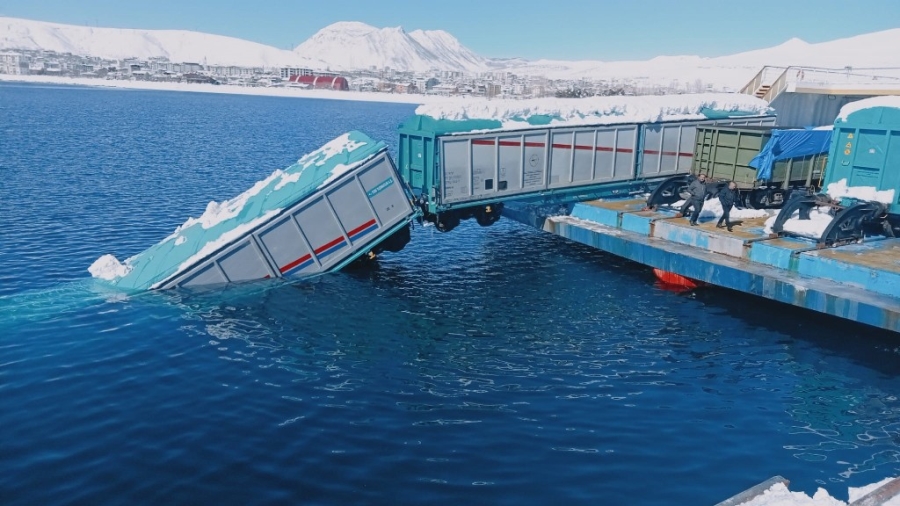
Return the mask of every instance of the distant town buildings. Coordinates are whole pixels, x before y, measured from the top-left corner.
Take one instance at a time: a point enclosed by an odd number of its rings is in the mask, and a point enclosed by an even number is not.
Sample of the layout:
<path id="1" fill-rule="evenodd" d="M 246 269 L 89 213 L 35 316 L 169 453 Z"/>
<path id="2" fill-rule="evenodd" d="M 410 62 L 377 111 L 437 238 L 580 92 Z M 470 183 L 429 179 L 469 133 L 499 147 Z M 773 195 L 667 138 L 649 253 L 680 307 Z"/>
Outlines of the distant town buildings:
<path id="1" fill-rule="evenodd" d="M 17 75 L 22 74 L 22 69 L 20 65 L 21 56 L 16 53 L 0 53 L 0 73 Z"/>
<path id="2" fill-rule="evenodd" d="M 291 85 L 319 89 L 328 89 L 340 91 L 346 91 L 350 89 L 346 78 L 335 75 L 292 75 L 288 81 Z"/>
<path id="3" fill-rule="evenodd" d="M 282 79 L 289 79 L 294 76 L 310 76 L 314 74 L 313 69 L 302 68 L 283 67 L 279 69 L 280 77 Z"/>
<path id="4" fill-rule="evenodd" d="M 573 97 L 604 95 L 643 95 L 710 91 L 712 87 L 700 81 L 680 83 L 676 80 L 666 86 L 648 85 L 628 80 L 553 80 L 537 76 L 518 75 L 507 70 L 471 74 L 458 71 L 407 72 L 385 67 L 338 73 L 299 67 L 279 67 L 273 68 L 209 65 L 197 62 L 172 62 L 162 57 L 146 59 L 131 58 L 116 60 L 48 51 L 10 50 L 0 53 L 0 74 L 25 75 L 49 75 L 86 78 L 220 84 L 242 86 L 328 89 L 381 93 L 409 93 L 451 96 L 472 96 L 492 98 Z"/>

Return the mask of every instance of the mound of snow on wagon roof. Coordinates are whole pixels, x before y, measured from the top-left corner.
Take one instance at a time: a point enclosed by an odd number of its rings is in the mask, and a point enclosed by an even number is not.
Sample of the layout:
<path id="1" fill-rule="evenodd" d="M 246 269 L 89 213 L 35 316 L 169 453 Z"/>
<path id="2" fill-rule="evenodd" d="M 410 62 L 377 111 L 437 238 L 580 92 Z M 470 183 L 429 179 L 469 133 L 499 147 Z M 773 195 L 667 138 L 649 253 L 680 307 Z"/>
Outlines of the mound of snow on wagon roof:
<path id="1" fill-rule="evenodd" d="M 847 121 L 849 116 L 854 113 L 862 110 L 879 107 L 900 108 L 900 96 L 880 96 L 851 102 L 843 106 L 839 112 L 838 119 L 843 122 Z"/>
<path id="2" fill-rule="evenodd" d="M 232 243 L 277 216 L 284 209 L 315 193 L 321 188 L 348 171 L 357 167 L 385 147 L 384 142 L 377 142 L 354 130 L 339 137 L 303 157 L 296 163 L 285 169 L 279 169 L 238 196 L 222 202 L 210 202 L 200 218 L 189 218 L 169 236 L 143 252 L 120 263 L 113 255 L 100 256 L 88 269 L 93 277 L 105 280 L 123 289 L 134 290 L 150 289 Z"/>
<path id="3" fill-rule="evenodd" d="M 666 121 L 701 120 L 710 118 L 760 116 L 772 114 L 768 102 L 750 95 L 721 93 L 650 96 L 609 96 L 574 99 L 550 98 L 523 100 L 458 99 L 423 105 L 416 109 L 416 114 L 439 120 L 459 121 L 476 120 L 492 120 L 502 122 L 504 129 L 534 127 L 533 118 L 549 118 L 547 124 L 551 126 L 638 123 L 650 123 Z"/>

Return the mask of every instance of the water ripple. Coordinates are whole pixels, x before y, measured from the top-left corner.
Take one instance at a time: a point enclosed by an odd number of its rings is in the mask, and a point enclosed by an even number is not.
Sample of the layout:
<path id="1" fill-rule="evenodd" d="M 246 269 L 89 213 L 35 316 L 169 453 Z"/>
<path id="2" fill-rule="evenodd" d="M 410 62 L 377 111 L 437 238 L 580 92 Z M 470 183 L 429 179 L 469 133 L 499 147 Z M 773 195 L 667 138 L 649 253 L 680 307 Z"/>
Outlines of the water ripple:
<path id="1" fill-rule="evenodd" d="M 127 258 L 166 236 L 187 217 L 201 214 L 209 201 L 226 199 L 329 139 L 354 127 L 395 144 L 395 125 L 412 112 L 412 106 L 168 93 L 58 89 L 0 84 L 5 115 L 0 116 L 0 190 L 5 206 L 0 218 L 0 483 L 6 504 L 89 503 L 265 503 L 712 504 L 774 473 L 789 477 L 798 491 L 824 486 L 833 493 L 900 473 L 900 350 L 895 337 L 718 289 L 678 294 L 659 289 L 643 267 L 505 220 L 485 229 L 467 221 L 450 235 L 416 226 L 411 244 L 399 254 L 384 255 L 376 266 L 297 283 L 273 282 L 193 292 L 153 293 L 127 297 L 100 289 L 87 278 L 86 267 L 104 252 Z M 694 485 L 700 475 L 710 477 L 702 490 Z"/>

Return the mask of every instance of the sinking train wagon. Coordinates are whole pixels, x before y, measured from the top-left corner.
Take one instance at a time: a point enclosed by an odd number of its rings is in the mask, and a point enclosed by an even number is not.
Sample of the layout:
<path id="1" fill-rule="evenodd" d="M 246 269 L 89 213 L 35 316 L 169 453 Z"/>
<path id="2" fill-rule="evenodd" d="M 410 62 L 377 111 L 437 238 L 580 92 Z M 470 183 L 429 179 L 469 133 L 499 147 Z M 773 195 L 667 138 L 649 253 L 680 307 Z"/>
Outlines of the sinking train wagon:
<path id="1" fill-rule="evenodd" d="M 410 226 L 417 213 L 383 142 L 373 140 L 359 132 L 349 132 L 302 158 L 294 165 L 274 173 L 237 197 L 219 204 L 211 203 L 201 218 L 188 220 L 166 239 L 121 263 L 109 254 L 102 257 L 89 269 L 93 275 L 127 291 L 203 286 L 284 277 L 307 277 L 337 270 L 360 257 L 382 251 L 400 251 L 410 239 Z"/>
<path id="2" fill-rule="evenodd" d="M 720 125 L 773 125 L 776 119 L 766 103 L 754 97 L 728 94 L 705 94 L 645 97 L 600 97 L 572 100 L 459 102 L 418 107 L 416 116 L 400 125 L 399 170 L 414 194 L 425 219 L 434 222 L 440 231 L 451 231 L 463 219 L 474 217 L 483 226 L 495 222 L 505 201 L 559 204 L 645 192 L 672 175 L 690 173 L 698 128 Z"/>

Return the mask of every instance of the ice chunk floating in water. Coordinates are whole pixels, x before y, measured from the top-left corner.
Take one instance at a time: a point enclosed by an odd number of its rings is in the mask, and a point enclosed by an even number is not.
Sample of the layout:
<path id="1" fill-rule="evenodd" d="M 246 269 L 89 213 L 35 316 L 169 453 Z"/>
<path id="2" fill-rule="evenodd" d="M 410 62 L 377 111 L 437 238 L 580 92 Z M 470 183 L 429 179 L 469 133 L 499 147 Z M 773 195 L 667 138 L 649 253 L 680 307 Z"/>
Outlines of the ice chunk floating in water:
<path id="1" fill-rule="evenodd" d="M 411 207 L 383 143 L 374 141 L 361 133 L 352 131 L 337 138 L 283 170 L 277 170 L 238 196 L 224 202 L 210 202 L 202 217 L 188 219 L 169 236 L 145 251 L 122 262 L 111 255 L 103 255 L 88 268 L 92 275 L 126 291 L 135 291 L 181 285 L 183 276 L 192 276 L 193 284 L 200 284 L 274 277 L 312 267 L 321 272 L 340 262 L 352 260 L 374 241 L 407 225 L 414 212 Z M 232 265 L 238 265 L 238 279 L 217 263 L 223 254 L 232 255 Z M 275 250 L 259 238 L 249 238 L 262 230 L 274 238 Z M 373 203 L 378 199 L 390 199 L 394 206 L 359 205 L 368 198 Z M 342 181 L 357 179 L 360 183 L 328 185 L 346 175 Z M 315 230 L 300 231 L 305 216 Z M 388 215 L 381 210 L 386 207 L 394 210 Z"/>

